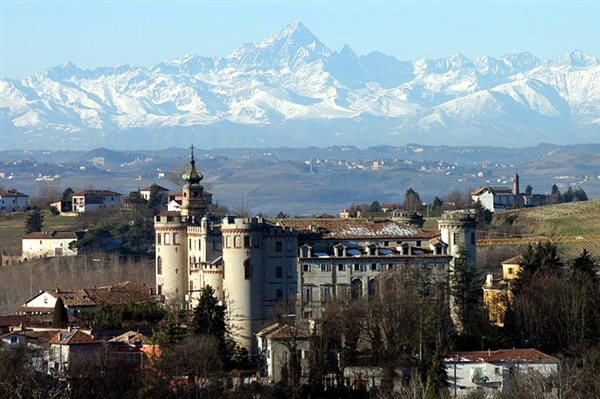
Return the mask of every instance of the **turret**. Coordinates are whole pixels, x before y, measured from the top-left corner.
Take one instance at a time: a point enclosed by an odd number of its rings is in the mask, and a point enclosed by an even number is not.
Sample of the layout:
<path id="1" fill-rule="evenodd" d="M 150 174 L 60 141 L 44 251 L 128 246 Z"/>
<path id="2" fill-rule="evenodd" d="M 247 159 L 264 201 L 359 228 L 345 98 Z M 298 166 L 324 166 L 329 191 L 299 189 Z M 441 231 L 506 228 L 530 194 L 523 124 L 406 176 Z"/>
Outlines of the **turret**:
<path id="1" fill-rule="evenodd" d="M 183 306 L 187 289 L 187 279 L 188 273 L 186 255 L 186 222 L 178 212 L 166 212 L 155 217 L 156 253 L 156 274 L 157 294 L 164 295 L 166 301 L 172 304 Z"/>
<path id="2" fill-rule="evenodd" d="M 201 217 L 203 217 L 206 212 L 206 207 L 203 196 L 203 187 L 200 183 L 203 178 L 203 176 L 197 171 L 193 152 L 194 147 L 191 145 L 190 169 L 181 177 L 185 182 L 182 188 L 182 192 L 183 196 L 181 208 L 181 215 L 187 218 L 189 223 L 199 223 Z"/>
<path id="3" fill-rule="evenodd" d="M 477 222 L 474 214 L 466 212 L 458 212 L 454 213 L 443 213 L 442 219 L 438 220 L 438 225 L 441 235 L 441 240 L 448 245 L 448 253 L 454 256 L 458 256 L 460 247 L 464 247 L 467 253 L 469 266 L 476 269 L 476 230 Z"/>

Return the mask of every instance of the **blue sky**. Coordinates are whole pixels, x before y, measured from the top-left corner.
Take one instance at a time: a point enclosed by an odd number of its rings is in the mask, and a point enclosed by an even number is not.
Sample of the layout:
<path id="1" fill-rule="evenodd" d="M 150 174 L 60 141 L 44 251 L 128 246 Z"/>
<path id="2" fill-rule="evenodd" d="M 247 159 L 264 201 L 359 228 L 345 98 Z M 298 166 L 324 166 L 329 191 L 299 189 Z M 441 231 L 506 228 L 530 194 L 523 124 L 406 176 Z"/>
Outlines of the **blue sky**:
<path id="1" fill-rule="evenodd" d="M 182 57 L 186 52 L 208 56 L 224 56 L 244 42 L 257 42 L 279 31 L 288 24 L 298 19 L 331 50 L 338 51 L 347 43 L 359 56 L 376 50 L 403 60 L 414 60 L 422 57 L 442 58 L 459 52 L 470 58 L 486 54 L 497 57 L 507 53 L 529 51 L 543 59 L 551 59 L 577 49 L 600 58 L 600 1 L 498 1 L 494 2 L 420 1 L 351 2 L 295 1 L 118 1 L 98 0 L 94 1 L 0 0 L 1 25 L 0 50 L 0 76 L 12 78 L 29 76 L 70 59 L 81 68 L 93 68 L 124 63 L 148 67 L 165 60 Z"/>

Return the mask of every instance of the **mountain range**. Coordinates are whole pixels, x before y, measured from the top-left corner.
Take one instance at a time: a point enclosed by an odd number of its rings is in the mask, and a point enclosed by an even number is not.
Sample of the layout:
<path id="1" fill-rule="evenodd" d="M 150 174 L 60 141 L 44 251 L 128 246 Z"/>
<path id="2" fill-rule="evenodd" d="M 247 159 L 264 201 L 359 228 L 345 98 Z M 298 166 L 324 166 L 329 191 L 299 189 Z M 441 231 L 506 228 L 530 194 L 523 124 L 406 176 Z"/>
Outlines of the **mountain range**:
<path id="1" fill-rule="evenodd" d="M 223 58 L 189 55 L 160 63 L 148 68 L 124 64 L 91 70 L 79 68 L 70 61 L 25 78 L 0 80 L 0 127 L 3 149 L 88 149 L 102 146 L 117 149 L 157 149 L 193 143 L 203 148 L 354 145 L 359 147 L 421 143 L 429 145 L 486 145 L 522 147 L 543 142 L 559 144 L 600 142 L 600 63 L 595 57 L 577 50 L 552 60 L 542 60 L 530 53 L 508 54 L 498 58 L 483 56 L 471 60 L 460 54 L 434 60 L 401 61 L 380 52 L 359 56 L 347 45 L 338 52 L 329 49 L 301 23 L 297 21 L 259 43 L 245 43 Z"/>

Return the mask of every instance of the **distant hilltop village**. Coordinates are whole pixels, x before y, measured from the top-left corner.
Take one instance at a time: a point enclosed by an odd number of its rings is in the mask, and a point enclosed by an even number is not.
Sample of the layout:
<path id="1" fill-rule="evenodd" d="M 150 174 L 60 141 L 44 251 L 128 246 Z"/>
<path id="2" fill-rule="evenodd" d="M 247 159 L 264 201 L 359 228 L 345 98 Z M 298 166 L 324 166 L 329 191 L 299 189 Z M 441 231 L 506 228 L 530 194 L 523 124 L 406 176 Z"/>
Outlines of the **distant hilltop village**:
<path id="1" fill-rule="evenodd" d="M 319 317 L 327 301 L 334 298 L 370 296 L 377 292 L 380 274 L 385 271 L 427 265 L 432 267 L 432 280 L 444 282 L 457 256 L 466 256 L 469 267 L 476 268 L 476 221 L 471 213 L 444 214 L 438 222 L 438 230 L 423 229 L 423 218 L 417 214 L 404 215 L 399 219 L 288 219 L 272 222 L 259 217 L 250 218 L 233 216 L 216 219 L 208 212 L 202 181 L 203 177 L 197 170 L 192 147 L 189 170 L 183 176 L 180 210 L 165 211 L 155 216 L 156 250 L 156 292 L 167 304 L 188 308 L 197 303 L 201 289 L 209 285 L 214 289 L 218 300 L 227 306 L 232 323 L 236 329 L 238 343 L 254 352 L 258 349 L 255 334 L 272 324 L 272 316 L 281 301 L 296 303 L 296 318 L 310 319 Z"/>

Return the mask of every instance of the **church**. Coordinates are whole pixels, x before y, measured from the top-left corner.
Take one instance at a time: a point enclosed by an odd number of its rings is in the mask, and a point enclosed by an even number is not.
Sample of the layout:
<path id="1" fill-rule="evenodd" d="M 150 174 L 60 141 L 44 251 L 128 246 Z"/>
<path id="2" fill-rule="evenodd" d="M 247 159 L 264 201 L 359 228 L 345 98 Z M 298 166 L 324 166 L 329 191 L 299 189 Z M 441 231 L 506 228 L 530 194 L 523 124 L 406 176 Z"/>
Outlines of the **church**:
<path id="1" fill-rule="evenodd" d="M 156 216 L 154 222 L 156 238 L 156 292 L 170 306 L 190 309 L 196 305 L 201 289 L 209 284 L 215 290 L 215 294 L 227 309 L 239 343 L 252 351 L 256 350 L 255 334 L 273 323 L 280 303 L 295 303 L 295 316 L 307 319 L 317 318 L 328 300 L 340 297 L 359 297 L 376 293 L 379 275 L 385 271 L 408 267 L 431 266 L 433 280 L 446 279 L 461 246 L 465 248 L 469 265 L 475 268 L 476 238 L 476 222 L 473 215 L 468 213 L 445 213 L 438 222 L 438 230 L 423 229 L 423 218 L 413 213 L 392 219 L 313 219 L 301 218 L 272 221 L 259 217 L 226 216 L 216 219 L 208 213 L 201 182 L 203 177 L 197 170 L 192 147 L 189 170 L 183 175 L 182 200 L 180 211 L 166 211 Z"/>

